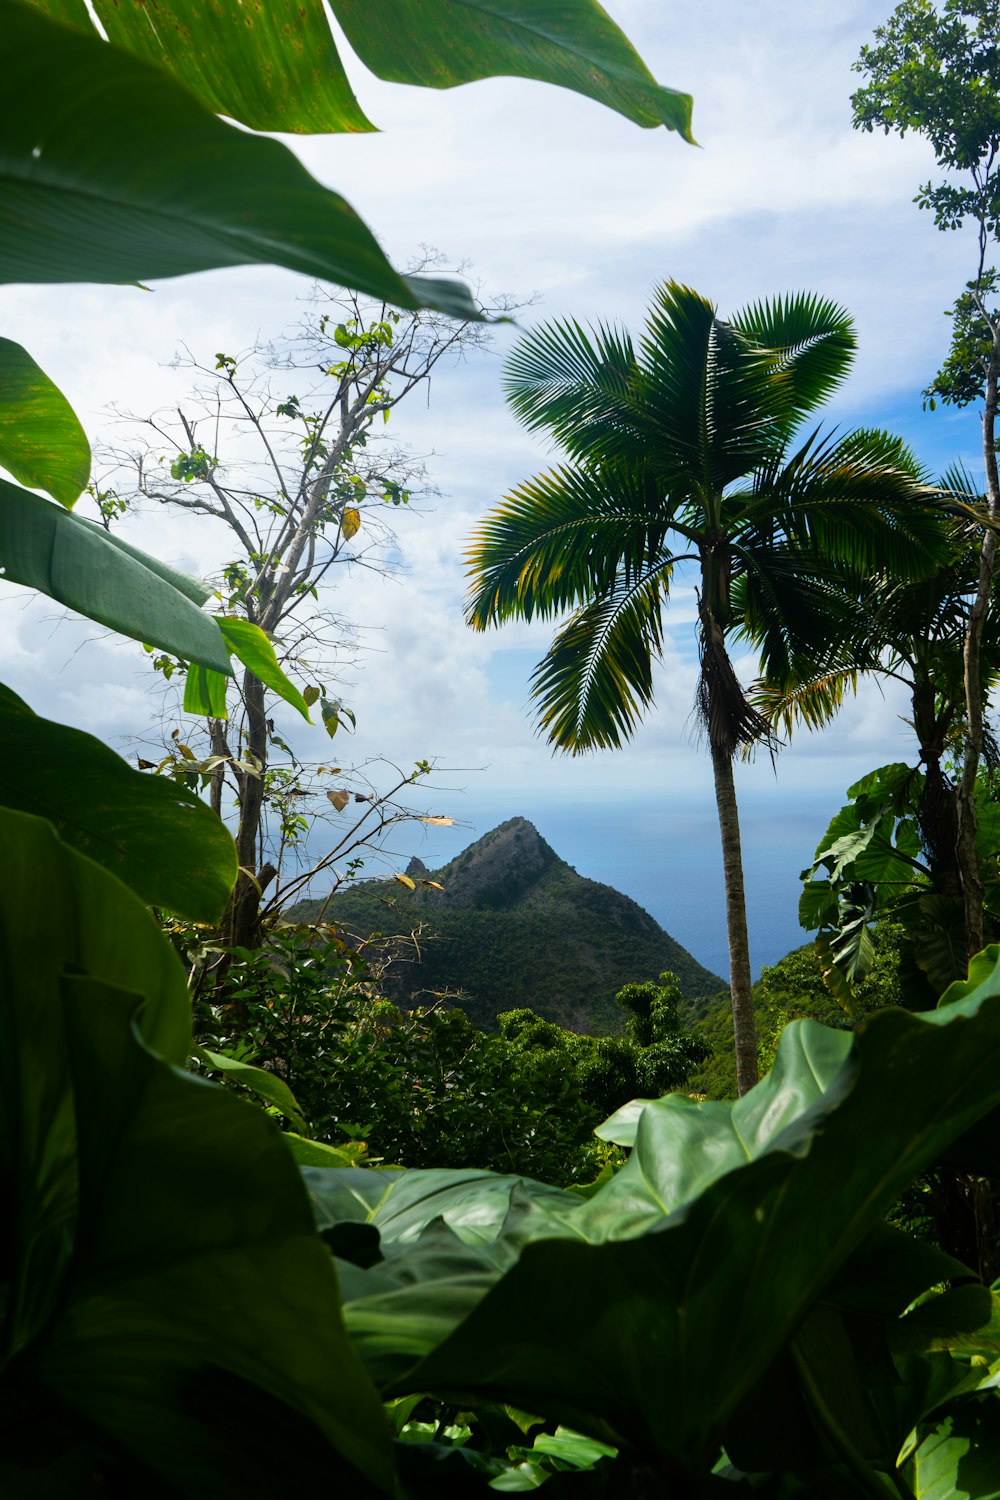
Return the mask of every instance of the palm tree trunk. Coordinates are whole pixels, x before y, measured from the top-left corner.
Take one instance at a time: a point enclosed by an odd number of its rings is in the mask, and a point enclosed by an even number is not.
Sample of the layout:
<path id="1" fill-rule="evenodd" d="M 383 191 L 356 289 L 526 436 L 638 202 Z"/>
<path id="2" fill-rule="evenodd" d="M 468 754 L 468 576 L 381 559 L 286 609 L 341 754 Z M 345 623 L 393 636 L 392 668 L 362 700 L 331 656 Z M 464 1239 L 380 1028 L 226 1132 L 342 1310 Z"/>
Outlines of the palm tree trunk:
<path id="1" fill-rule="evenodd" d="M 738 1092 L 741 1097 L 758 1082 L 757 1047 L 752 1001 L 752 985 L 749 952 L 740 832 L 732 758 L 724 749 L 713 744 L 711 752 L 723 856 L 727 928 L 730 959 L 730 984 L 736 1059 Z"/>

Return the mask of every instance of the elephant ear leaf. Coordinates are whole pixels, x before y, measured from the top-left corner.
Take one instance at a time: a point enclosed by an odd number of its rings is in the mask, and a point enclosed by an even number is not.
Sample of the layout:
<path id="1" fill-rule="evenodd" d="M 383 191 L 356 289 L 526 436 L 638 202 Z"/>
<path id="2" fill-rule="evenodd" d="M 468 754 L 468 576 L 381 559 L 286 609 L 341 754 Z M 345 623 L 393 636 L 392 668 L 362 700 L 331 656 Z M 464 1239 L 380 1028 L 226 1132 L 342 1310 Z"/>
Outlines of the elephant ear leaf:
<path id="1" fill-rule="evenodd" d="M 20 483 L 45 492 L 70 509 L 89 480 L 92 455 L 86 435 L 69 402 L 20 343 L 0 337 L 0 465 Z"/>
<path id="2" fill-rule="evenodd" d="M 514 75 L 562 86 L 601 102 L 645 128 L 665 125 L 691 142 L 691 96 L 657 84 L 623 33 L 594 0 L 511 0 L 499 6 L 492 0 L 461 0 L 457 5 L 427 5 L 421 0 L 383 0 L 375 7 L 360 0 L 333 0 L 333 11 L 360 59 L 379 76 L 396 82 L 446 88 L 498 75 Z"/>

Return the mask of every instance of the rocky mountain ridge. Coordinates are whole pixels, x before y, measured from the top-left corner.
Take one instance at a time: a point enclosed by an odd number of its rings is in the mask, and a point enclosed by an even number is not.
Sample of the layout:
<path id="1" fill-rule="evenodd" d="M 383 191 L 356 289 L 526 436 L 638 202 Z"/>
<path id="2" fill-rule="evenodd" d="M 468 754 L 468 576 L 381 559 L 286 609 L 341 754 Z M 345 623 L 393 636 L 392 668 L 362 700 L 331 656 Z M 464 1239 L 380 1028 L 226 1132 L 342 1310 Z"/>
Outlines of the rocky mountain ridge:
<path id="1" fill-rule="evenodd" d="M 524 1006 L 575 1030 L 612 1031 L 621 1024 L 612 996 L 626 982 L 654 978 L 666 968 L 676 973 L 686 998 L 715 994 L 724 982 L 701 965 L 636 902 L 612 888 L 584 878 L 562 860 L 528 820 L 516 816 L 488 832 L 443 867 L 432 871 L 415 856 L 404 871 L 415 889 L 405 889 L 397 880 L 366 880 L 332 897 L 324 917 L 358 940 L 378 931 L 388 936 L 419 930 L 419 962 L 403 947 L 387 972 L 389 992 L 402 1004 L 423 1003 L 434 993 L 461 992 L 464 1006 L 478 1025 L 493 1026 L 497 1012 Z M 295 918 L 303 921 L 323 903 L 313 901 L 295 909 Z"/>

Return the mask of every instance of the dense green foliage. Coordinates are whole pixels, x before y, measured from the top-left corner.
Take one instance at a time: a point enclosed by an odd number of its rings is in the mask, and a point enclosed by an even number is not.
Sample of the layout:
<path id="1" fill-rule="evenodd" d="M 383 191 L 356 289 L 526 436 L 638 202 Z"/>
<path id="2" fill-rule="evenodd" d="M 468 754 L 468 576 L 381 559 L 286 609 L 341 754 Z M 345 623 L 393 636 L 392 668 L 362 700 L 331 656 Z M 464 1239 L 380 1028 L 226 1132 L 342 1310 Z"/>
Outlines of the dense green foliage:
<path id="1" fill-rule="evenodd" d="M 613 889 L 582 877 L 561 860 L 525 819 L 513 819 L 490 832 L 432 875 L 437 888 L 421 884 L 418 872 L 412 892 L 393 880 L 363 882 L 340 889 L 331 900 L 300 903 L 291 915 L 304 923 L 322 916 L 356 938 L 380 932 L 389 937 L 421 928 L 418 946 L 397 943 L 398 960 L 387 970 L 388 993 L 403 1006 L 426 1002 L 427 995 L 457 993 L 475 1025 L 490 1030 L 501 1011 L 526 1007 L 574 1031 L 619 1031 L 624 1021 L 612 998 L 620 986 L 636 978 L 652 978 L 667 968 L 676 975 L 684 997 L 715 993 L 721 984 L 637 904 Z"/>
<path id="2" fill-rule="evenodd" d="M 873 925 L 886 919 L 894 923 L 907 1004 L 916 1009 L 932 1007 L 951 982 L 965 974 L 964 910 L 959 887 L 942 881 L 934 846 L 934 827 L 928 809 L 929 772 L 898 763 L 879 768 L 848 789 L 848 802 L 833 818 L 816 851 L 813 865 L 804 872 L 799 918 L 804 927 L 819 929 L 816 941 L 827 986 L 838 1002 L 850 1010 L 876 959 Z M 988 933 L 994 933 L 1000 920 L 1000 813 L 991 776 L 980 776 L 977 799 L 977 853 L 984 894 L 983 914 Z M 953 835 L 957 826 L 954 815 L 949 822 Z"/>
<path id="3" fill-rule="evenodd" d="M 1000 950 L 987 953 L 942 1009 L 923 1016 L 881 1009 L 850 1034 L 799 1021 L 784 1031 L 771 1074 L 737 1104 L 698 1103 L 682 1095 L 623 1108 L 597 1134 L 630 1154 L 627 1164 L 582 1195 L 505 1173 L 296 1166 L 284 1140 L 263 1114 L 167 1064 L 184 1056 L 187 1009 L 182 975 L 141 905 L 82 857 L 65 850 L 40 821 L 6 815 L 7 846 L 29 851 L 35 876 L 0 923 L 4 951 L 75 901 L 70 871 L 120 916 L 112 940 L 74 934 L 62 950 L 36 943 L 3 1051 L 6 1166 L 22 1212 L 12 1250 L 21 1268 L 6 1313 L 19 1355 L 2 1382 L 19 1441 L 0 1456 L 6 1492 L 96 1496 L 99 1487 L 154 1494 L 258 1495 L 337 1482 L 354 1494 L 395 1491 L 398 1473 L 411 1500 L 440 1495 L 445 1473 L 457 1496 L 485 1495 L 491 1479 L 538 1478 L 562 1450 L 577 1456 L 561 1473 L 577 1494 L 640 1495 L 710 1493 L 751 1494 L 761 1483 L 845 1499 L 880 1493 L 881 1474 L 923 1497 L 935 1463 L 953 1491 L 956 1468 L 995 1462 L 1000 1303 L 942 1251 L 882 1223 L 897 1196 L 946 1154 L 966 1171 L 995 1171 L 1000 1085 Z M 637 1029 L 652 1035 L 668 1019 L 670 997 L 640 988 L 626 996 Z M 157 986 L 150 988 L 148 953 L 167 954 Z M 522 1412 L 533 1441 L 510 1432 Z M 573 1447 L 570 1429 L 604 1445 Z M 386 1424 L 377 1397 L 395 1401 Z M 441 1406 L 461 1390 L 461 1410 Z"/>
<path id="4" fill-rule="evenodd" d="M 495 1032 L 481 1032 L 462 1011 L 443 1005 L 400 1012 L 371 982 L 364 961 L 338 940 L 316 943 L 321 934 L 288 928 L 259 951 L 233 950 L 224 977 L 195 1008 L 195 1034 L 202 1068 L 265 1098 L 274 1114 L 311 1139 L 381 1163 L 411 1167 L 474 1167 L 535 1177 L 562 1184 L 596 1178 L 609 1154 L 592 1132 L 603 1119 L 636 1096 L 655 1097 L 680 1086 L 708 1051 L 703 1040 L 681 1027 L 675 977 L 625 986 L 615 998 L 627 1034 L 599 1039 L 566 1031 L 527 1008 L 500 1014 Z M 294 1106 L 274 1093 L 260 1075 L 243 1069 L 261 1069 L 292 1091 Z"/>
<path id="5" fill-rule="evenodd" d="M 815 944 L 811 943 L 789 953 L 775 965 L 763 968 L 753 990 L 761 1072 L 766 1072 L 773 1064 L 777 1045 L 784 1028 L 796 1019 L 811 1019 L 836 1029 L 852 1029 L 859 1016 L 882 1007 L 902 1004 L 903 998 L 898 976 L 901 930 L 884 920 L 875 926 L 871 936 L 873 955 L 869 972 L 855 988 L 853 1014 L 849 1014 L 833 997 L 824 979 L 823 962 Z M 691 1074 L 685 1087 L 712 1100 L 736 1098 L 736 1075 L 732 1044 L 732 1022 L 728 994 L 722 991 L 712 1001 L 680 1006 L 682 1016 L 711 1047 L 711 1057 Z"/>

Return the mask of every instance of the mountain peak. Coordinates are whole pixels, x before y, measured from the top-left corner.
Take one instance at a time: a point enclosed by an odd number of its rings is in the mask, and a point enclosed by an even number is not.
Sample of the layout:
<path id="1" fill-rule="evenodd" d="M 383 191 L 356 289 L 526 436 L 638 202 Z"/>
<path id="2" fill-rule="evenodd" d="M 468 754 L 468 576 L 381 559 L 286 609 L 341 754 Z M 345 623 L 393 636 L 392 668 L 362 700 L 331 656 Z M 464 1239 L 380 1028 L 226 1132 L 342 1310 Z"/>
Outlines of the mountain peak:
<path id="1" fill-rule="evenodd" d="M 435 874 L 445 891 L 439 897 L 428 893 L 428 899 L 447 904 L 497 909 L 511 906 L 520 901 L 548 870 L 563 863 L 529 820 L 514 816 L 484 835 Z"/>

